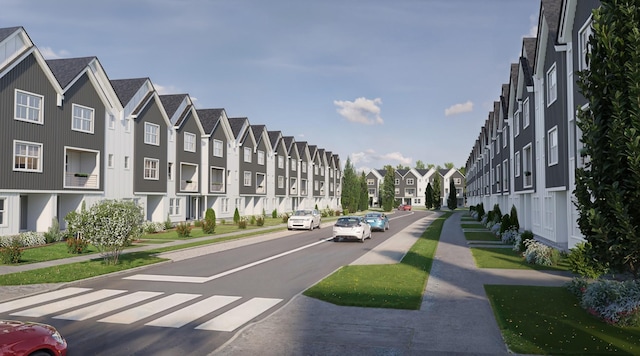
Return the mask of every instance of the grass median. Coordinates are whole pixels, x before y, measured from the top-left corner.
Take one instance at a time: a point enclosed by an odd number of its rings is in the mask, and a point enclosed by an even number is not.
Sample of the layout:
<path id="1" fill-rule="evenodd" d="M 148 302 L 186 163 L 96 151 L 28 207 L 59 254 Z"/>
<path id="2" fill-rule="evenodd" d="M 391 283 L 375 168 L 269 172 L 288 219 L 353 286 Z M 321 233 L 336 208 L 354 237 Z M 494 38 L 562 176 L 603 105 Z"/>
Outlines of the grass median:
<path id="1" fill-rule="evenodd" d="M 570 267 L 566 257 L 561 257 L 556 266 L 546 266 L 528 263 L 526 261 L 521 252 L 515 251 L 511 248 L 497 248 L 487 247 L 485 248 L 471 248 L 471 251 L 476 264 L 480 268 L 518 269 L 550 270 L 563 271 L 569 271 Z"/>
<path id="2" fill-rule="evenodd" d="M 444 222 L 452 213 L 447 212 L 431 223 L 405 256 L 400 263 L 385 265 L 356 265 L 344 266 L 330 276 L 305 291 L 304 295 L 329 302 L 337 305 L 418 310 L 422 301 L 422 295 L 425 288 Z"/>

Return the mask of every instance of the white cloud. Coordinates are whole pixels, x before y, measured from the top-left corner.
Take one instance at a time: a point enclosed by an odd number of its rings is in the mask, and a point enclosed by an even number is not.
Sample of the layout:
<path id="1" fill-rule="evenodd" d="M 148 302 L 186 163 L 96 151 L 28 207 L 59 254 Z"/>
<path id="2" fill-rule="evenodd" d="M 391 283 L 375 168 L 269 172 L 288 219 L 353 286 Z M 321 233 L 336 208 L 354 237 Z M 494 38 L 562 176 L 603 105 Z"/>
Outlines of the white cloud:
<path id="1" fill-rule="evenodd" d="M 410 166 L 413 161 L 412 157 L 406 157 L 399 152 L 392 152 L 384 154 L 378 154 L 372 149 L 368 149 L 362 152 L 355 152 L 350 154 L 350 158 L 353 165 L 362 169 L 365 164 L 372 163 L 378 170 L 389 164 L 393 166 L 400 164 L 407 166 Z"/>
<path id="2" fill-rule="evenodd" d="M 48 47 L 38 47 L 39 50 L 42 55 L 45 59 L 58 59 L 60 58 L 69 57 L 69 52 L 65 50 L 61 50 L 58 54 L 52 48 Z"/>
<path id="3" fill-rule="evenodd" d="M 473 104 L 470 100 L 466 102 L 453 105 L 446 109 L 445 110 L 445 116 L 450 116 L 472 111 L 473 109 Z"/>
<path id="4" fill-rule="evenodd" d="M 383 124 L 384 122 L 380 115 L 380 105 L 382 104 L 382 100 L 378 98 L 372 100 L 361 97 L 353 101 L 344 101 L 334 100 L 334 104 L 340 108 L 336 109 L 338 113 L 349 121 L 359 123 L 370 125 L 377 124 Z"/>

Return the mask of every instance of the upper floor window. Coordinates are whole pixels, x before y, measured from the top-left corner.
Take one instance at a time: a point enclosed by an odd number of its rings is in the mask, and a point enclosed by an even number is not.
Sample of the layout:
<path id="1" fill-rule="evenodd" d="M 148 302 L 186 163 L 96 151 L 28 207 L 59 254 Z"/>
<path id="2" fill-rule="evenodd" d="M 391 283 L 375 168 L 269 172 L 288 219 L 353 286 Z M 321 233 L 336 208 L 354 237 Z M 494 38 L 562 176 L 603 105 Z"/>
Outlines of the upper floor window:
<path id="1" fill-rule="evenodd" d="M 265 163 L 265 155 L 264 151 L 259 151 L 261 150 L 257 151 L 257 158 L 258 162 L 256 162 L 260 165 L 264 165 Z"/>
<path id="2" fill-rule="evenodd" d="M 453 178 L 454 184 L 455 185 L 460 185 L 462 183 L 461 178 Z"/>
<path id="3" fill-rule="evenodd" d="M 414 185 L 415 182 L 413 178 L 409 178 L 406 180 L 406 184 L 409 185 Z"/>
<path id="4" fill-rule="evenodd" d="M 184 150 L 188 152 L 196 152 L 196 135 L 192 133 L 186 132 L 184 134 Z"/>
<path id="5" fill-rule="evenodd" d="M 252 176 L 250 171 L 245 171 L 244 174 L 244 186 L 251 186 L 251 178 Z"/>
<path id="6" fill-rule="evenodd" d="M 589 38 L 593 34 L 592 21 L 591 16 L 588 21 L 582 27 L 579 32 L 578 38 L 579 52 L 579 70 L 584 70 L 589 68 L 588 55 L 590 51 Z"/>
<path id="7" fill-rule="evenodd" d="M 43 124 L 43 113 L 42 113 L 44 97 L 43 96 L 18 90 L 15 91 L 15 119 L 18 120 L 36 123 Z"/>
<path id="8" fill-rule="evenodd" d="M 503 148 L 506 148 L 507 146 L 509 136 L 508 132 L 510 127 L 506 126 L 504 128 L 503 126 L 503 131 L 502 138 Z"/>
<path id="9" fill-rule="evenodd" d="M 14 141 L 14 170 L 17 171 L 38 172 L 42 172 L 42 144 L 20 141 Z"/>
<path id="10" fill-rule="evenodd" d="M 547 106 L 548 106 L 555 102 L 557 98 L 557 77 L 556 64 L 554 63 L 548 71 L 546 77 L 547 81 L 546 85 L 547 91 Z"/>
<path id="11" fill-rule="evenodd" d="M 72 130 L 90 133 L 94 133 L 94 109 L 74 104 L 73 105 L 72 126 Z"/>
<path id="12" fill-rule="evenodd" d="M 367 179 L 367 185 L 373 185 L 375 184 L 375 180 L 373 179 Z"/>
<path id="13" fill-rule="evenodd" d="M 251 148 L 249 147 L 245 147 L 243 151 L 244 153 L 244 162 L 251 163 L 252 161 L 252 155 Z"/>
<path id="14" fill-rule="evenodd" d="M 290 162 L 291 164 L 291 171 L 296 171 L 297 169 L 297 163 L 295 159 L 293 157 Z"/>
<path id="15" fill-rule="evenodd" d="M 159 125 L 146 122 L 144 123 L 145 130 L 144 143 L 159 146 L 160 142 L 159 133 Z"/>
<path id="16" fill-rule="evenodd" d="M 394 185 L 399 185 L 400 183 L 400 179 L 396 178 L 394 180 Z"/>
<path id="17" fill-rule="evenodd" d="M 284 167 L 284 157 L 282 156 L 278 156 L 278 168 L 283 169 Z"/>
<path id="18" fill-rule="evenodd" d="M 305 161 L 301 162 L 301 171 L 304 173 L 308 172 L 307 171 L 307 162 L 303 162 Z"/>
<path id="19" fill-rule="evenodd" d="M 529 102 L 529 98 L 526 98 L 523 102 L 522 110 L 523 114 L 523 129 L 528 127 L 530 124 L 530 113 Z"/>
<path id="20" fill-rule="evenodd" d="M 514 173 L 515 177 L 519 177 L 520 176 L 521 168 L 520 156 L 520 152 L 519 151 L 514 153 Z"/>
<path id="21" fill-rule="evenodd" d="M 153 180 L 158 180 L 159 178 L 159 160 L 156 159 L 146 158 L 144 160 L 144 179 Z"/>
<path id="22" fill-rule="evenodd" d="M 557 127 L 552 128 L 548 133 L 548 166 L 554 165 L 558 163 L 558 132 Z"/>
<path id="23" fill-rule="evenodd" d="M 216 157 L 223 157 L 223 142 L 219 140 L 214 139 L 213 142 L 213 155 Z"/>

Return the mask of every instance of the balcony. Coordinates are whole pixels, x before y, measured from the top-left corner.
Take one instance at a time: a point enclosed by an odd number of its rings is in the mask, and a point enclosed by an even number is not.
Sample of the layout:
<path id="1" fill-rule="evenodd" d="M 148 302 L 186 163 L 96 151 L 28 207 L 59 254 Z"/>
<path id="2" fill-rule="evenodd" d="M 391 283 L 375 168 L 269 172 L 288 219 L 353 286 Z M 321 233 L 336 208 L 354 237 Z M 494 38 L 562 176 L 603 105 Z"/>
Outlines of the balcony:
<path id="1" fill-rule="evenodd" d="M 197 165 L 182 163 L 180 166 L 180 192 L 197 192 L 199 187 L 197 177 L 198 179 L 198 167 Z"/>
<path id="2" fill-rule="evenodd" d="M 65 165 L 64 188 L 84 189 L 99 189 L 100 185 L 99 172 L 100 174 L 99 153 L 96 151 L 92 151 L 73 148 L 65 148 Z"/>
<path id="3" fill-rule="evenodd" d="M 198 190 L 198 181 L 196 180 L 181 180 L 180 183 L 180 190 L 184 192 L 197 192 Z"/>
<path id="4" fill-rule="evenodd" d="M 219 182 L 212 182 L 210 185 L 210 191 L 213 192 L 219 193 L 224 192 L 224 187 L 223 183 Z"/>
<path id="5" fill-rule="evenodd" d="M 65 187 L 72 188 L 95 189 L 99 188 L 99 175 L 95 174 L 90 174 L 78 172 L 71 173 L 67 172 L 65 175 L 65 181 L 64 183 Z"/>

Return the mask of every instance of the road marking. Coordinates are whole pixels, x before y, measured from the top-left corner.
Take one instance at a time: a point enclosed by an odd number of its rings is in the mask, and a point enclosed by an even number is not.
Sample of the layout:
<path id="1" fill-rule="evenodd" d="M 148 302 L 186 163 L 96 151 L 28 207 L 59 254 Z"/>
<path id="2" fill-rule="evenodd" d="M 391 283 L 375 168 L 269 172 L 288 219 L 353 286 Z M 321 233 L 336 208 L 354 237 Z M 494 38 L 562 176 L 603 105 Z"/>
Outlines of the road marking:
<path id="1" fill-rule="evenodd" d="M 121 312 L 99 320 L 98 322 L 125 324 L 130 324 L 149 317 L 163 311 L 201 296 L 198 294 L 194 294 L 176 293 L 148 303 Z"/>
<path id="2" fill-rule="evenodd" d="M 241 298 L 236 296 L 213 296 L 206 299 L 147 323 L 144 325 L 177 328 L 179 328 L 205 315 L 223 307 Z"/>
<path id="3" fill-rule="evenodd" d="M 3 303 L 0 304 L 0 313 L 1 313 L 30 306 L 35 304 L 39 304 L 45 302 L 50 302 L 56 299 L 62 298 L 70 296 L 91 290 L 90 288 L 78 288 L 72 287 L 45 293 L 37 295 Z"/>
<path id="4" fill-rule="evenodd" d="M 261 314 L 282 301 L 282 299 L 264 298 L 254 298 L 196 327 L 195 329 L 215 331 L 223 331 L 230 332 L 241 326 L 255 317 Z"/>
<path id="5" fill-rule="evenodd" d="M 55 319 L 59 319 L 79 321 L 89 319 L 135 303 L 163 294 L 162 292 L 156 292 L 140 291 L 96 304 L 83 308 L 77 309 L 67 313 L 52 317 Z"/>
<path id="6" fill-rule="evenodd" d="M 133 280 L 156 281 L 186 283 L 204 283 L 229 275 L 276 259 L 314 246 L 329 241 L 324 239 L 319 241 L 288 251 L 253 262 L 246 265 L 242 266 L 208 277 L 193 277 L 181 276 L 161 275 L 141 274 L 125 277 L 122 279 Z"/>
<path id="7" fill-rule="evenodd" d="M 10 314 L 13 316 L 18 316 L 39 317 L 58 312 L 67 309 L 69 309 L 83 305 L 126 292 L 125 290 L 116 290 L 105 289 L 97 291 L 91 293 L 51 303 L 38 307 Z"/>

